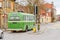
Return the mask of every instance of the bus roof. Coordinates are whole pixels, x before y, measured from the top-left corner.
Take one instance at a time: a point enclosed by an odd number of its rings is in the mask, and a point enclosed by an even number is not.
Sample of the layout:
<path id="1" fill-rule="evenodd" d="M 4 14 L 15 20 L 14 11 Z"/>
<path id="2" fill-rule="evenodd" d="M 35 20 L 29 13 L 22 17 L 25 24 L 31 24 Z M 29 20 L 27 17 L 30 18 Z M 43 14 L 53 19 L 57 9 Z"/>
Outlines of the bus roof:
<path id="1" fill-rule="evenodd" d="M 25 13 L 21 13 L 24 15 L 32 15 L 34 14 Z"/>
<path id="2" fill-rule="evenodd" d="M 16 13 L 14 14 L 18 13 L 19 15 L 19 13 L 23 15 L 30 15 L 34 16 L 34 14 L 27 13 L 19 12 L 11 12 L 8 14 L 12 13 Z"/>

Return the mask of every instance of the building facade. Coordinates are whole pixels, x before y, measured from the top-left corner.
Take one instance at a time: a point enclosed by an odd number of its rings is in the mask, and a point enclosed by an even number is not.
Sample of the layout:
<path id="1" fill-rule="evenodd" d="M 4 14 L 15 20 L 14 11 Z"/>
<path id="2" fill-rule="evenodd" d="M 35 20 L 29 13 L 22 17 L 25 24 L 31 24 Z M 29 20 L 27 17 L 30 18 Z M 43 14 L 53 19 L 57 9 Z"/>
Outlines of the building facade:
<path id="1" fill-rule="evenodd" d="M 55 18 L 56 10 L 53 5 L 54 4 L 50 3 L 52 4 L 46 3 L 44 5 L 46 8 L 46 10 L 41 10 L 40 22 L 43 23 L 49 23 L 54 21 L 53 17 L 54 18 Z"/>
<path id="2" fill-rule="evenodd" d="M 4 28 L 7 27 L 7 17 L 9 12 L 13 12 L 14 10 L 14 2 L 15 4 L 14 0 L 13 1 L 11 0 L 0 0 L 0 28 Z"/>

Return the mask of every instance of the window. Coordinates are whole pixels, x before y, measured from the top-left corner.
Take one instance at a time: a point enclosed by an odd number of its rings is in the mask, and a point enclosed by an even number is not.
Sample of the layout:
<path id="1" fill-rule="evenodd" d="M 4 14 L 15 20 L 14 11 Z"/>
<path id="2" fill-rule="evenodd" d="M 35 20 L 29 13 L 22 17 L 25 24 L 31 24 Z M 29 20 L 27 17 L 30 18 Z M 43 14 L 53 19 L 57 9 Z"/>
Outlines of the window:
<path id="1" fill-rule="evenodd" d="M 18 15 L 14 14 L 13 17 L 14 15 L 14 17 Z"/>
<path id="2" fill-rule="evenodd" d="M 15 19 L 15 21 L 20 21 L 20 20 L 19 16 L 16 16 Z"/>
<path id="3" fill-rule="evenodd" d="M 11 3 L 9 2 L 7 2 L 7 7 L 10 8 L 11 8 Z"/>
<path id="4" fill-rule="evenodd" d="M 35 17 L 33 16 L 28 15 L 24 15 L 23 20 L 26 21 L 34 21 L 35 19 Z"/>
<path id="5" fill-rule="evenodd" d="M 10 1 L 4 0 L 4 8 L 11 8 L 11 4 Z"/>
<path id="6" fill-rule="evenodd" d="M 27 14 L 26 19 L 28 22 L 29 20 L 29 16 Z"/>
<path id="7" fill-rule="evenodd" d="M 46 8 L 47 13 L 48 12 L 51 12 L 51 9 L 50 8 Z"/>
<path id="8" fill-rule="evenodd" d="M 13 13 L 12 16 L 16 17 L 18 15 L 15 13 Z"/>
<path id="9" fill-rule="evenodd" d="M 16 17 L 16 19 L 19 19 L 19 17 Z"/>
<path id="10" fill-rule="evenodd" d="M 26 15 L 24 15 L 23 20 L 26 21 Z"/>
<path id="11" fill-rule="evenodd" d="M 33 16 L 33 20 L 35 21 L 35 16 Z"/>
<path id="12" fill-rule="evenodd" d="M 34 16 L 29 16 L 28 19 L 29 21 L 33 21 L 35 19 Z"/>
<path id="13" fill-rule="evenodd" d="M 12 17 L 14 16 L 10 17 L 10 21 L 14 21 L 14 17 Z"/>
<path id="14" fill-rule="evenodd" d="M 2 6 L 2 2 L 0 2 L 0 9 Z"/>

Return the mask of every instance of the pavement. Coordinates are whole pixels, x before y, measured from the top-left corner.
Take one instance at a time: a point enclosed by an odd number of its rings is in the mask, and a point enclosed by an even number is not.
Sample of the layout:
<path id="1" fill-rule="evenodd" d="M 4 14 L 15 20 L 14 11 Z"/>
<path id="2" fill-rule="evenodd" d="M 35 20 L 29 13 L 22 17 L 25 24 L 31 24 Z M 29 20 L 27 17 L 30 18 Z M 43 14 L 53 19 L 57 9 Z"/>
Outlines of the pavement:
<path id="1" fill-rule="evenodd" d="M 4 38 L 0 40 L 60 40 L 60 21 L 57 21 L 59 22 L 45 24 L 41 24 L 40 29 L 40 31 L 38 31 L 35 33 L 32 32 L 34 31 L 22 32 L 16 33 L 8 32 L 4 32 Z"/>

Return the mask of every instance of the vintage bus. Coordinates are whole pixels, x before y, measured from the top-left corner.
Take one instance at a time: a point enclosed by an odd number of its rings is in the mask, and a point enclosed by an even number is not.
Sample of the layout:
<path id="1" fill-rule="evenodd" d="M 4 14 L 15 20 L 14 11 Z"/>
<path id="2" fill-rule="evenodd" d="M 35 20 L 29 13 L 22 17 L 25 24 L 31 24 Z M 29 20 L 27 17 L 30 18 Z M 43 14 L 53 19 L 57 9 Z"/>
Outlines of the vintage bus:
<path id="1" fill-rule="evenodd" d="M 8 30 L 15 31 L 19 31 L 19 30 L 23 31 L 27 31 L 33 28 L 34 28 L 35 24 L 35 16 L 32 14 L 25 13 L 19 12 L 12 12 L 8 14 Z"/>

